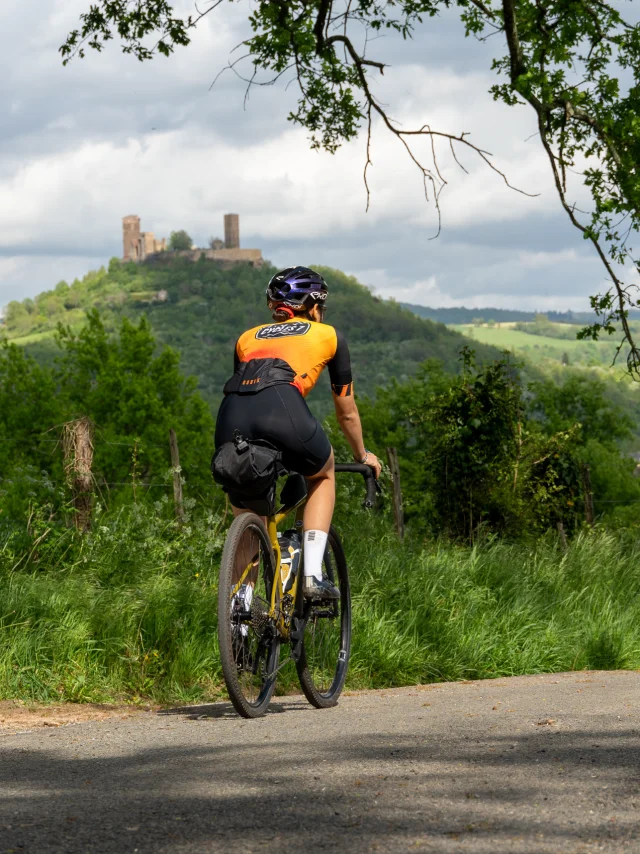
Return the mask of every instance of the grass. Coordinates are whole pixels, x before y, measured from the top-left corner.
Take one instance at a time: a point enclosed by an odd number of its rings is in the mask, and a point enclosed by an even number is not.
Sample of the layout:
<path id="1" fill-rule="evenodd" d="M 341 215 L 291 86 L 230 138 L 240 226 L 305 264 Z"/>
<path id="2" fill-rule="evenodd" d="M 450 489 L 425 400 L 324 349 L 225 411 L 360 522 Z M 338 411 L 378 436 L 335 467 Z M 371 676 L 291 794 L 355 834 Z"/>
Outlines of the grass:
<path id="1" fill-rule="evenodd" d="M 350 563 L 354 598 L 354 631 L 349 683 L 351 688 L 397 686 L 437 680 L 451 680 L 591 668 L 640 668 L 640 543 L 629 533 L 586 532 L 577 537 L 564 555 L 553 538 L 530 545 L 490 542 L 475 548 L 439 544 L 399 543 L 384 522 L 358 515 L 346 531 L 345 542 Z M 223 534 L 219 519 L 211 517 L 177 530 L 158 508 L 130 507 L 98 522 L 93 533 L 82 540 L 71 531 L 51 532 L 37 543 L 46 529 L 30 533 L 6 530 L 0 540 L 0 698 L 30 700 L 194 702 L 223 696 L 216 640 L 216 579 Z M 295 688 L 294 669 L 286 668 L 281 675 L 280 690 Z"/>
<path id="2" fill-rule="evenodd" d="M 591 668 L 615 669 L 640 667 L 640 547 L 627 533 L 583 532 L 564 555 L 553 538 L 530 545 L 495 542 L 474 549 L 439 544 L 421 550 L 388 548 L 371 550 L 371 567 L 358 584 L 357 634 L 363 641 L 355 653 L 353 675 L 369 683 L 406 684 L 418 681 L 468 679 Z"/>
<path id="3" fill-rule="evenodd" d="M 460 325 L 450 327 L 473 340 L 505 350 L 516 352 L 526 356 L 534 363 L 549 360 L 561 362 L 564 354 L 568 355 L 572 363 L 577 364 L 609 366 L 614 358 L 616 343 L 610 339 L 596 342 L 573 339 L 562 339 L 532 334 L 516 329 L 511 325 L 500 324 L 495 326 L 473 325 Z"/>
<path id="4" fill-rule="evenodd" d="M 24 346 L 45 341 L 54 342 L 55 330 L 47 330 L 40 332 L 36 332 L 8 339 L 14 344 L 20 346 Z"/>

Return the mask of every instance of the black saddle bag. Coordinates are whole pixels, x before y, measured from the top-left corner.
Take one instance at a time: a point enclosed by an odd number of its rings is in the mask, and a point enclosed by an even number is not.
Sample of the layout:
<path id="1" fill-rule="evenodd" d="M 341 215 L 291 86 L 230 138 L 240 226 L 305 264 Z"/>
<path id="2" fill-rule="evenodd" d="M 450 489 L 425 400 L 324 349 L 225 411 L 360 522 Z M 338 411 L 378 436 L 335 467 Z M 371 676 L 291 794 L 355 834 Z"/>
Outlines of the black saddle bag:
<path id="1" fill-rule="evenodd" d="M 233 441 L 225 443 L 218 448 L 212 459 L 211 468 L 214 479 L 226 491 L 230 491 L 244 497 L 249 498 L 265 495 L 276 482 L 279 472 L 279 466 L 282 456 L 278 450 L 265 440 L 246 440 L 236 429 Z"/>

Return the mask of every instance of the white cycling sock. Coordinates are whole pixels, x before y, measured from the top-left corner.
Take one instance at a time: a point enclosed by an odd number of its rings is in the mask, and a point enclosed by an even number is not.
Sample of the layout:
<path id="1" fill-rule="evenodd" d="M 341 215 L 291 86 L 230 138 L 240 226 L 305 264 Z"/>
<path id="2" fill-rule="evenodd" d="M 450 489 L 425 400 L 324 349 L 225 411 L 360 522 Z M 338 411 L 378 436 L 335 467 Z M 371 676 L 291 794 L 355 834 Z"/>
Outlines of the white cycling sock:
<path id="1" fill-rule="evenodd" d="M 328 536 L 326 532 L 318 530 L 310 530 L 304 532 L 303 563 L 305 577 L 315 576 L 318 580 L 322 580 L 322 564 Z"/>

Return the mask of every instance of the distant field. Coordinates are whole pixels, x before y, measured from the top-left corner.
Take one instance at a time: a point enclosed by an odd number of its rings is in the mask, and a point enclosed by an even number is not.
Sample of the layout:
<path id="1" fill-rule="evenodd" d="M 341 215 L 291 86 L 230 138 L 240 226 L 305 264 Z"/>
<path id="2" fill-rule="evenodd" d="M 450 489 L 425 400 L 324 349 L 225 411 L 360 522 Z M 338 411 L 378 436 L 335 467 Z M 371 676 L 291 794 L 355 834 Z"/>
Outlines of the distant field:
<path id="1" fill-rule="evenodd" d="M 615 343 L 611 341 L 596 342 L 573 339 L 561 339 L 531 334 L 515 329 L 512 324 L 501 324 L 494 326 L 465 324 L 452 326 L 451 328 L 476 341 L 524 355 L 533 362 L 548 360 L 562 362 L 566 353 L 571 363 L 608 366 L 613 359 L 615 351 Z"/>
<path id="2" fill-rule="evenodd" d="M 33 333 L 19 337 L 11 338 L 11 343 L 21 346 L 24 346 L 29 344 L 40 343 L 47 340 L 53 340 L 55 334 L 55 330 L 48 330 L 46 331 Z"/>

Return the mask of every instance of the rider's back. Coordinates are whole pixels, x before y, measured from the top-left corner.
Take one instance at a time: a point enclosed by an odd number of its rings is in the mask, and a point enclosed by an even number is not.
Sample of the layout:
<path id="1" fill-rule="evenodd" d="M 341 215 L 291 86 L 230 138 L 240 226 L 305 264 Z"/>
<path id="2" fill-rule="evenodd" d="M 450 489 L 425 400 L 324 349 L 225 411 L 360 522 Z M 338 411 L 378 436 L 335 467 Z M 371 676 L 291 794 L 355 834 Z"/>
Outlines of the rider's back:
<path id="1" fill-rule="evenodd" d="M 290 365 L 296 376 L 292 383 L 304 397 L 311 391 L 324 367 L 333 360 L 339 347 L 341 337 L 332 326 L 303 319 L 293 319 L 265 324 L 252 328 L 241 335 L 236 344 L 236 358 L 241 363 L 256 359 L 280 359 Z"/>

